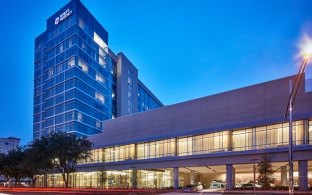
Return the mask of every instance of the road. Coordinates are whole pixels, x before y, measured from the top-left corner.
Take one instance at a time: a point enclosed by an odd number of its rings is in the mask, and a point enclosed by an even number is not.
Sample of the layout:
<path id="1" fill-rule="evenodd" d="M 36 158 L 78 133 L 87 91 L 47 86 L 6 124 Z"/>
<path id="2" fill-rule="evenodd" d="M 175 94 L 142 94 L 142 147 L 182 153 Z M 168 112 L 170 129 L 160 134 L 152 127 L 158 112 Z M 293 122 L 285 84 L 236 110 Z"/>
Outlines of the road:
<path id="1" fill-rule="evenodd" d="M 10 189 L 0 188 L 0 195 L 16 195 L 14 194 L 23 195 L 47 195 L 51 194 L 56 195 L 62 195 L 66 194 L 69 195 L 73 194 L 90 195 L 99 195 L 101 194 L 106 195 L 104 194 L 111 195 L 143 195 L 177 195 L 186 194 L 188 193 L 178 192 L 167 192 L 159 190 L 158 191 L 154 190 L 135 190 L 137 191 L 133 192 L 130 190 L 104 190 L 106 191 L 93 189 L 85 190 L 80 190 L 74 189 L 76 190 L 52 189 L 32 189 L 22 188 Z M 200 194 L 205 195 L 203 194 L 216 195 L 221 195 L 223 191 L 224 190 L 202 190 L 201 192 L 195 193 L 193 194 Z"/>

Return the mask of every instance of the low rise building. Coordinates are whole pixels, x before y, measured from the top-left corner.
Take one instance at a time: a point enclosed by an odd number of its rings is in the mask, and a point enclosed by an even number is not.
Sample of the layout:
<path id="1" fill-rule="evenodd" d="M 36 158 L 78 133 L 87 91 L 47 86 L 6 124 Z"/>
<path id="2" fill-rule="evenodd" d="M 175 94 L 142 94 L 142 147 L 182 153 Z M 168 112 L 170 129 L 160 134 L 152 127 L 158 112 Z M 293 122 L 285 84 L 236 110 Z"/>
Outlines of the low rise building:
<path id="1" fill-rule="evenodd" d="M 254 165 L 258 164 L 264 156 L 269 158 L 274 170 L 274 174 L 277 181 L 274 185 L 283 186 L 288 186 L 287 178 L 289 135 L 289 122 L 284 116 L 289 96 L 289 82 L 293 77 L 284 78 L 205 97 L 126 116 L 102 122 L 105 131 L 89 138 L 94 144 L 92 160 L 80 164 L 77 168 L 77 173 L 72 175 L 71 187 L 100 187 L 101 170 L 106 169 L 107 179 L 104 185 L 110 187 L 126 188 L 130 187 L 145 188 L 158 188 L 177 187 L 200 182 L 209 187 L 213 181 L 225 182 L 228 189 L 253 181 Z M 312 92 L 305 92 L 305 81 L 299 87 L 295 106 L 293 110 L 293 127 L 294 171 L 295 181 L 301 190 L 307 190 L 308 184 L 312 185 Z M 60 174 L 50 175 L 48 181 L 53 181 L 54 185 L 61 180 Z"/>
<path id="2" fill-rule="evenodd" d="M 17 149 L 20 145 L 20 139 L 18 138 L 12 137 L 8 137 L 6 138 L 0 138 L 0 153 L 2 153 L 7 154 L 10 150 Z"/>

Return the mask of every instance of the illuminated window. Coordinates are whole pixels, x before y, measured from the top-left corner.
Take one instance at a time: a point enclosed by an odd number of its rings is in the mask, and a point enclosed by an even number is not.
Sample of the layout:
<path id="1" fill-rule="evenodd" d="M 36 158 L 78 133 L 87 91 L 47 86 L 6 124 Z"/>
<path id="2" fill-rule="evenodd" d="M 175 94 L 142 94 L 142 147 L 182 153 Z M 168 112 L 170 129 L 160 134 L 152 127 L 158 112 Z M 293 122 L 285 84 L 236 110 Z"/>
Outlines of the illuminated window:
<path id="1" fill-rule="evenodd" d="M 105 54 L 104 51 L 104 49 L 100 47 L 99 48 L 99 56 L 101 56 L 103 58 Z"/>
<path id="2" fill-rule="evenodd" d="M 53 75 L 53 68 L 51 68 L 50 70 L 49 68 L 48 74 L 48 78 L 51 78 Z"/>
<path id="3" fill-rule="evenodd" d="M 104 83 L 105 80 L 104 79 L 100 74 L 96 73 L 96 81 L 101 82 L 99 83 Z"/>
<path id="4" fill-rule="evenodd" d="M 95 98 L 101 102 L 104 103 L 105 100 L 103 95 L 97 92 L 95 92 Z"/>
<path id="5" fill-rule="evenodd" d="M 80 26 L 83 30 L 84 28 L 84 22 L 80 17 L 79 20 L 79 28 Z"/>
<path id="6" fill-rule="evenodd" d="M 94 37 L 93 37 L 95 42 L 102 48 L 105 50 L 107 50 L 107 45 L 98 35 L 95 31 L 94 33 Z M 109 51 L 105 51 L 107 52 Z"/>
<path id="7" fill-rule="evenodd" d="M 69 67 L 73 67 L 75 64 L 75 58 L 73 57 L 71 57 L 68 62 Z"/>
<path id="8" fill-rule="evenodd" d="M 101 122 L 100 121 L 96 121 L 96 128 L 101 129 Z"/>
<path id="9" fill-rule="evenodd" d="M 101 65 L 105 65 L 106 64 L 105 60 L 101 57 L 99 57 L 99 62 L 97 62 Z"/>
<path id="10" fill-rule="evenodd" d="M 63 52 L 64 50 L 64 46 L 62 42 L 58 47 L 57 54 Z"/>
<path id="11" fill-rule="evenodd" d="M 78 61 L 78 65 L 84 72 L 88 72 L 88 67 L 83 61 L 79 59 Z"/>
<path id="12" fill-rule="evenodd" d="M 83 118 L 83 117 L 82 113 L 78 112 L 77 120 L 80 122 L 82 122 Z"/>

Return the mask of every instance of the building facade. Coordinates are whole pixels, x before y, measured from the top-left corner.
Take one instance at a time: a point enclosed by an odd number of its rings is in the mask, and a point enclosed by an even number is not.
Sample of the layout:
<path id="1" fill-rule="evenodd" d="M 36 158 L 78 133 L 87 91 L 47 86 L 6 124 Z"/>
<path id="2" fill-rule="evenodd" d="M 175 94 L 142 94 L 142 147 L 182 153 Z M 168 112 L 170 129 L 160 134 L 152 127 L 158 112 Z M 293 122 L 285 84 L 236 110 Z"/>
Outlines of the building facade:
<path id="1" fill-rule="evenodd" d="M 124 188 L 132 187 L 143 188 L 156 188 L 177 187 L 200 182 L 208 187 L 212 185 L 214 180 L 223 180 L 229 190 L 254 180 L 253 171 L 258 175 L 254 168 L 264 157 L 268 157 L 273 167 L 276 180 L 275 186 L 288 186 L 288 168 L 289 120 L 284 118 L 285 111 L 289 95 L 289 81 L 295 77 L 288 77 L 247 87 L 205 97 L 115 119 L 104 121 L 103 125 L 106 130 L 89 138 L 94 144 L 92 159 L 81 163 L 77 168 L 77 172 L 71 176 L 71 187 L 98 187 L 102 186 Z M 312 185 L 312 92 L 305 92 L 306 85 L 304 81 L 299 89 L 293 113 L 294 119 L 293 125 L 294 167 L 295 185 L 301 190 L 307 190 L 309 185 Z M 50 174 L 48 186 L 55 186 L 61 179 L 59 174 Z M 103 185 L 99 179 L 102 175 L 102 170 L 106 171 L 107 179 Z"/>
<path id="2" fill-rule="evenodd" d="M 20 145 L 20 139 L 18 138 L 12 137 L 8 137 L 6 138 L 0 138 L 0 153 L 7 154 L 10 150 L 14 150 L 17 149 Z"/>
<path id="3" fill-rule="evenodd" d="M 288 149 L 289 141 L 289 124 L 284 115 L 289 95 L 289 81 L 295 79 L 292 76 L 168 106 L 164 106 L 138 78 L 138 70 L 123 53 L 114 54 L 108 47 L 108 33 L 82 4 L 79 0 L 72 0 L 47 20 L 47 30 L 37 37 L 35 43 L 34 114 L 34 139 L 53 131 L 63 131 L 85 136 L 94 135 L 88 138 L 94 143 L 91 159 L 78 165 L 76 173 L 70 175 L 70 187 L 151 188 L 175 188 L 189 184 L 200 182 L 207 187 L 212 186 L 213 181 L 220 180 L 226 183 L 226 189 L 232 189 L 254 180 L 253 173 L 257 176 L 254 166 L 267 156 L 274 167 L 277 186 L 287 186 Z M 294 174 L 296 186 L 301 190 L 307 190 L 312 183 L 312 97 L 311 76 L 300 85 L 293 113 Z M 46 178 L 39 178 L 37 185 L 42 186 L 59 187 L 63 186 L 61 175 L 52 171 Z"/>
<path id="4" fill-rule="evenodd" d="M 138 71 L 123 53 L 114 54 L 108 47 L 108 33 L 79 0 L 72 0 L 49 18 L 47 19 L 46 30 L 35 39 L 34 82 L 34 104 L 33 127 L 33 136 L 35 139 L 54 131 L 60 131 L 71 132 L 83 136 L 87 136 L 99 133 L 103 131 L 102 121 L 118 117 L 159 107 L 163 105 L 143 83 L 138 78 Z"/>

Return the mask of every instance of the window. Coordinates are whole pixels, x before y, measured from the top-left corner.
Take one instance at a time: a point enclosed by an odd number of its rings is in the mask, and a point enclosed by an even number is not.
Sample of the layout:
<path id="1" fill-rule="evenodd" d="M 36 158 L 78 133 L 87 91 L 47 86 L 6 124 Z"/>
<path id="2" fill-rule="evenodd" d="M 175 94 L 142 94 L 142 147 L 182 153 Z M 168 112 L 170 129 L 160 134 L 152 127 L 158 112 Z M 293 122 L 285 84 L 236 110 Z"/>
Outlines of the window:
<path id="1" fill-rule="evenodd" d="M 99 75 L 101 74 L 96 73 L 96 81 L 101 82 L 99 83 L 104 83 L 104 79 L 103 76 Z"/>
<path id="2" fill-rule="evenodd" d="M 133 75 L 132 71 L 128 70 L 128 114 L 131 114 L 133 111 L 133 86 L 132 88 L 133 82 Z"/>
<path id="3" fill-rule="evenodd" d="M 71 57 L 68 62 L 69 67 L 73 67 L 75 64 L 75 58 L 73 57 Z"/>
<path id="4" fill-rule="evenodd" d="M 104 65 L 106 64 L 103 58 L 99 56 L 99 62 L 98 63 L 103 66 Z"/>
<path id="5" fill-rule="evenodd" d="M 99 55 L 100 57 L 104 57 L 105 52 L 104 54 L 104 48 L 103 50 L 100 46 L 99 48 Z"/>
<path id="6" fill-rule="evenodd" d="M 308 128 L 309 134 L 309 144 L 312 144 L 312 119 L 310 119 L 309 121 L 309 125 L 308 127 L 309 129 Z"/>
<path id="7" fill-rule="evenodd" d="M 78 65 L 83 71 L 87 73 L 88 71 L 88 67 L 83 61 L 79 59 L 78 61 Z"/>
<path id="8" fill-rule="evenodd" d="M 96 128 L 101 129 L 101 122 L 100 121 L 96 121 Z"/>
<path id="9" fill-rule="evenodd" d="M 101 38 L 101 36 L 100 38 L 96 32 L 94 32 L 94 38 L 93 36 L 94 42 L 96 42 L 101 48 L 106 49 L 107 49 L 107 45 Z"/>
<path id="10" fill-rule="evenodd" d="M 82 113 L 78 112 L 77 120 L 80 122 L 84 121 L 83 120 L 83 116 Z"/>
<path id="11" fill-rule="evenodd" d="M 105 101 L 104 96 L 101 94 L 97 92 L 95 92 L 95 98 L 101 102 L 104 103 Z"/>
<path id="12" fill-rule="evenodd" d="M 52 68 L 48 70 L 48 79 L 52 77 L 54 73 L 53 72 L 53 68 Z"/>
<path id="13" fill-rule="evenodd" d="M 247 150 L 252 149 L 252 129 L 245 129 L 241 130 L 237 130 L 233 131 L 233 149 L 234 151 Z"/>

